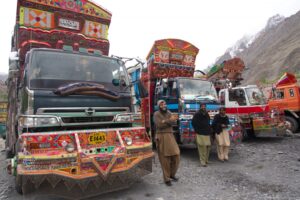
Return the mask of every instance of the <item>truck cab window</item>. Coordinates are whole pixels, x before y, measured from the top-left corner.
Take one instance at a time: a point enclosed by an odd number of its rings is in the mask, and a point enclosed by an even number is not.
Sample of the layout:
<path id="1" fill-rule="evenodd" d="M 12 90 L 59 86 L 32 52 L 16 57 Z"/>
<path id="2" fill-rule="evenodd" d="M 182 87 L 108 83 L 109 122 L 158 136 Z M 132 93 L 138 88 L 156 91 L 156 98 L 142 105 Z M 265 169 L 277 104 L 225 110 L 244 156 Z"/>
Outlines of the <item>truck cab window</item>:
<path id="1" fill-rule="evenodd" d="M 220 103 L 221 105 L 225 105 L 225 93 L 223 90 L 220 94 Z"/>
<path id="2" fill-rule="evenodd" d="M 276 98 L 279 99 L 283 99 L 284 97 L 284 90 L 276 90 L 275 93 Z"/>
<path id="3" fill-rule="evenodd" d="M 236 101 L 240 106 L 247 105 L 245 96 L 245 92 L 241 89 L 235 89 L 233 90 L 229 90 L 229 101 Z"/>
<path id="4" fill-rule="evenodd" d="M 290 97 L 294 97 L 295 96 L 294 91 L 293 89 L 289 89 L 289 91 Z"/>

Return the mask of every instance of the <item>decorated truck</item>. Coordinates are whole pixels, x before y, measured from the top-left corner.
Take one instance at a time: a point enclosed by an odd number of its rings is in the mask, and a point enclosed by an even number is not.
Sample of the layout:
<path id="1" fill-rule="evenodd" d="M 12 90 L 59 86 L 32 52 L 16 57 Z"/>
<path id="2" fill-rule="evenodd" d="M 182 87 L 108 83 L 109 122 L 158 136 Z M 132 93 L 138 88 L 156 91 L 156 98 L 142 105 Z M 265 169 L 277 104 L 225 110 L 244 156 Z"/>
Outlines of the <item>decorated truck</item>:
<path id="1" fill-rule="evenodd" d="M 10 56 L 8 84 L 8 111 L 6 145 L 7 156 L 12 159 L 7 168 L 9 172 L 15 176 L 17 192 L 25 194 L 33 191 L 52 194 L 74 198 L 83 198 L 129 187 L 138 179 L 152 171 L 152 160 L 153 154 L 151 140 L 147 135 L 144 127 L 133 126 L 131 99 L 129 77 L 122 61 L 116 58 L 108 57 L 109 50 L 108 31 L 111 19 L 111 13 L 100 6 L 87 0 L 70 1 L 66 0 L 54 1 L 38 0 L 18 0 L 15 30 L 12 39 L 12 52 Z"/>
<path id="2" fill-rule="evenodd" d="M 198 53 L 198 48 L 188 42 L 177 39 L 164 39 L 155 41 L 155 42 L 147 57 L 147 68 L 139 68 L 131 71 L 132 76 L 136 84 L 138 79 L 139 80 L 148 93 L 136 91 L 136 95 L 142 97 L 137 101 L 141 103 L 142 122 L 153 139 L 155 136 L 155 127 L 153 121 L 153 113 L 158 110 L 157 101 L 161 99 L 165 100 L 168 108 L 172 113 L 178 117 L 177 121 L 173 126 L 174 133 L 177 140 L 178 144 L 186 146 L 195 146 L 195 132 L 191 124 L 191 121 L 195 112 L 200 108 L 200 104 L 205 104 L 212 118 L 218 111 L 219 107 L 216 90 L 211 82 L 198 78 L 193 78 L 196 57 Z"/>
<path id="3" fill-rule="evenodd" d="M 242 79 L 241 74 L 245 66 L 243 61 L 239 58 L 233 58 L 222 63 L 221 65 L 213 67 L 210 72 L 207 73 L 207 78 L 213 82 L 218 89 L 218 93 L 220 104 L 226 108 L 226 113 L 230 116 L 237 118 L 242 126 L 244 139 L 249 137 L 262 136 L 276 136 L 283 135 L 285 132 L 284 122 L 279 110 L 270 108 L 261 90 L 255 85 L 239 86 Z"/>
<path id="4" fill-rule="evenodd" d="M 241 84 L 239 83 L 243 80 L 242 75 L 242 73 L 245 67 L 243 60 L 237 57 L 231 59 L 223 61 L 221 64 L 217 64 L 212 67 L 206 75 L 206 76 L 209 80 L 213 82 L 216 88 L 217 92 L 221 89 L 225 87 L 236 86 Z"/>
<path id="5" fill-rule="evenodd" d="M 269 104 L 270 108 L 274 108 L 278 109 L 283 113 L 285 117 L 285 121 L 288 122 L 288 128 L 294 133 L 295 133 L 299 130 L 300 124 L 300 87 L 297 83 L 297 80 L 294 74 L 288 73 L 286 73 L 282 75 L 282 76 L 277 82 L 273 88 L 272 88 L 270 97 L 268 101 L 268 106 Z"/>
<path id="6" fill-rule="evenodd" d="M 4 140 L 6 137 L 6 126 L 7 110 L 7 101 L 0 101 L 0 138 L 1 136 Z"/>

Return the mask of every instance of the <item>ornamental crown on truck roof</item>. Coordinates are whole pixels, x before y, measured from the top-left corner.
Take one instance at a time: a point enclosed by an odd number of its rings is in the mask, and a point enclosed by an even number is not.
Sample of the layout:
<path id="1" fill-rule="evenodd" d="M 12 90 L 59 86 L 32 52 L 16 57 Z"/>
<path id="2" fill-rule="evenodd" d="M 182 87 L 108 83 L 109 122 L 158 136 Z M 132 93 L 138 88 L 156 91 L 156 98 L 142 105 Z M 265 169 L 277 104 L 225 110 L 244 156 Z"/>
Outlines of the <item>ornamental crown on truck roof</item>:
<path id="1" fill-rule="evenodd" d="M 152 79 L 161 78 L 188 77 L 193 77 L 196 57 L 199 51 L 199 49 L 190 43 L 183 40 L 177 39 L 163 39 L 161 40 L 157 40 L 152 47 L 147 57 L 147 69 L 149 74 L 148 78 Z M 141 78 L 146 78 L 145 74 Z"/>
<path id="2" fill-rule="evenodd" d="M 111 16 L 112 16 L 111 12 L 105 9 L 101 6 L 97 4 L 90 0 L 73 0 L 75 1 L 69 0 L 19 0 L 20 3 L 23 2 L 30 2 L 38 4 L 52 7 L 58 9 L 62 9 L 83 14 L 105 19 L 111 20 Z M 27 4 L 30 5 L 29 3 Z"/>
<path id="3" fill-rule="evenodd" d="M 183 40 L 177 39 L 164 39 L 160 40 L 156 40 L 154 44 L 149 53 L 146 60 L 150 60 L 154 59 L 154 62 L 161 63 L 166 63 L 195 67 L 195 63 L 196 57 L 199 51 L 199 49 L 190 43 Z"/>
<path id="4" fill-rule="evenodd" d="M 88 0 L 78 0 L 74 1 L 66 0 L 18 0 L 16 20 L 17 25 L 15 30 L 13 47 L 12 49 L 16 51 L 20 48 L 20 57 L 22 61 L 25 56 L 26 52 L 33 48 L 58 48 L 64 45 L 72 46 L 74 50 L 79 48 L 77 47 L 85 48 L 89 51 L 100 51 L 104 55 L 108 55 L 109 51 L 108 30 L 111 20 L 112 14 L 100 6 Z"/>
<path id="5" fill-rule="evenodd" d="M 275 86 L 277 87 L 285 85 L 293 84 L 297 83 L 297 80 L 294 74 L 286 72 L 287 73 L 284 73 L 276 83 Z"/>

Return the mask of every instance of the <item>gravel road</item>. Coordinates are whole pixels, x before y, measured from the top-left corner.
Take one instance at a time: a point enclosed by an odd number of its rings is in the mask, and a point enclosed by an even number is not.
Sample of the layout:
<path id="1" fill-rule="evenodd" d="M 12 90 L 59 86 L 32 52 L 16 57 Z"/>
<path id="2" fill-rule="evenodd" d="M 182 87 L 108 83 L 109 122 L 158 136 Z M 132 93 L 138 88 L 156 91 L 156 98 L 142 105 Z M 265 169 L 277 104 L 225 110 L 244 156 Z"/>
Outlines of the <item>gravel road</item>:
<path id="1" fill-rule="evenodd" d="M 187 199 L 188 200 L 208 199 L 219 200 L 225 199 L 236 200 L 244 199 L 242 200 L 262 199 L 266 200 L 273 199 L 292 199 L 300 199 L 300 134 L 296 134 L 294 137 L 274 138 L 259 138 L 236 145 L 231 147 L 230 158 L 229 162 L 222 163 L 217 160 L 216 149 L 213 147 L 208 167 L 200 167 L 197 151 L 196 149 L 181 149 L 181 161 L 178 173 L 180 180 L 169 187 L 163 183 L 161 170 L 157 155 L 153 161 L 153 173 L 143 178 L 128 189 L 91 198 L 89 200 L 179 200 Z M 4 150 L 4 142 L 0 140 L 0 165 L 2 169 L 0 173 L 0 200 L 37 200 L 41 199 L 46 200 L 63 200 L 61 198 L 35 194 L 24 196 L 18 195 L 14 189 L 14 180 L 12 176 L 7 175 L 5 169 L 6 163 Z"/>

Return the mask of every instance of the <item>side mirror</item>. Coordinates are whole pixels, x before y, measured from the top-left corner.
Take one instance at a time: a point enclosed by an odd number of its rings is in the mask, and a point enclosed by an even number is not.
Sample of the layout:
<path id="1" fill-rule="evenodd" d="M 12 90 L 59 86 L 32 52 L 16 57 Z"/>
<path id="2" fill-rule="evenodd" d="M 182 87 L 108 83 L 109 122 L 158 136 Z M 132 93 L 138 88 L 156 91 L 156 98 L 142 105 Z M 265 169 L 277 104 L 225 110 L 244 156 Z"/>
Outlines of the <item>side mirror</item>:
<path id="1" fill-rule="evenodd" d="M 115 86 L 119 86 L 120 84 L 120 80 L 118 79 L 112 79 L 112 84 Z"/>
<path id="2" fill-rule="evenodd" d="M 138 81 L 138 83 L 137 84 L 140 97 L 143 98 L 148 97 L 148 92 L 145 88 L 141 82 L 142 81 Z"/>
<path id="3" fill-rule="evenodd" d="M 19 69 L 19 65 L 18 62 L 19 64 L 19 59 L 18 54 L 15 50 L 14 52 L 11 52 L 9 56 L 9 70 L 15 70 Z"/>

